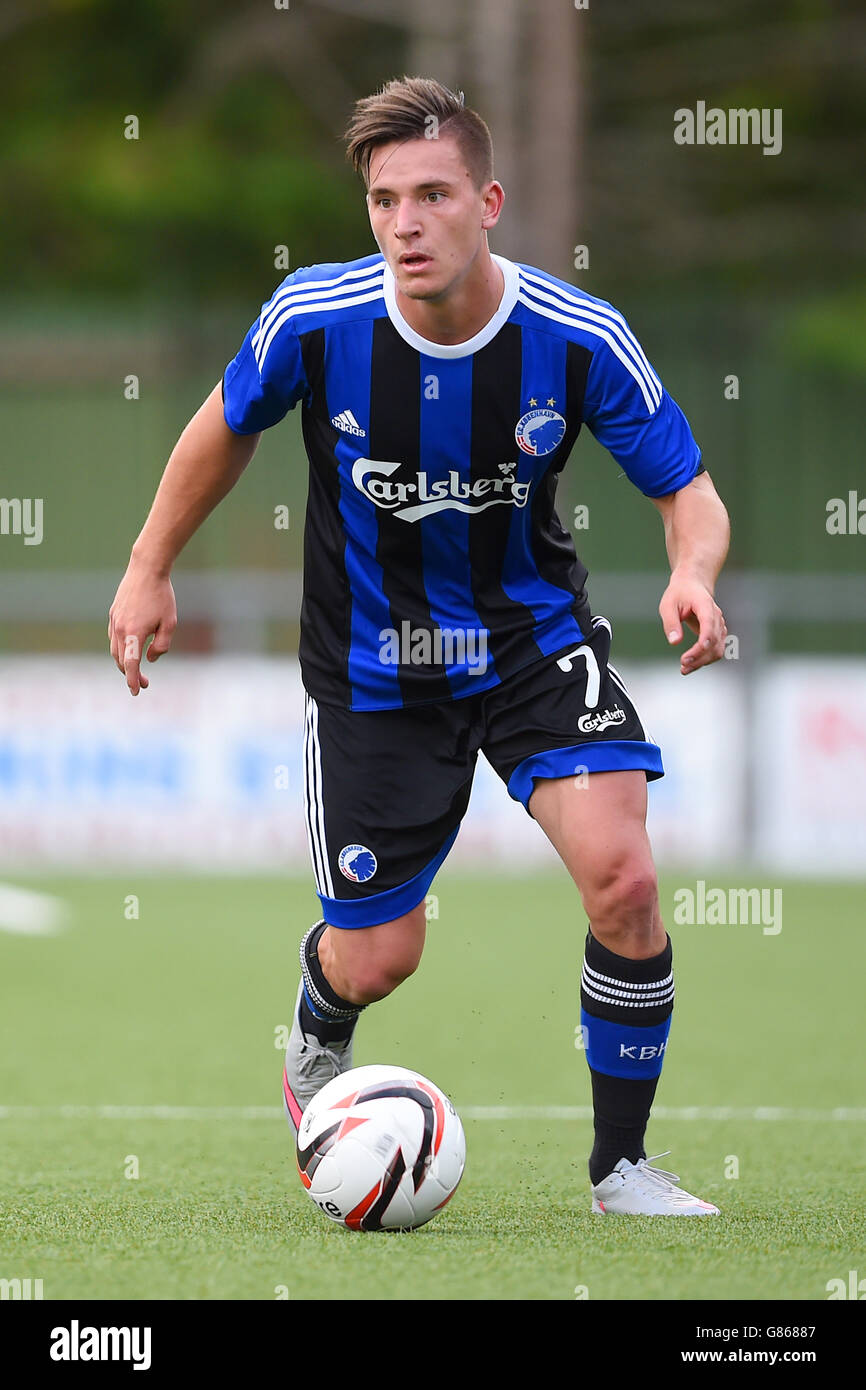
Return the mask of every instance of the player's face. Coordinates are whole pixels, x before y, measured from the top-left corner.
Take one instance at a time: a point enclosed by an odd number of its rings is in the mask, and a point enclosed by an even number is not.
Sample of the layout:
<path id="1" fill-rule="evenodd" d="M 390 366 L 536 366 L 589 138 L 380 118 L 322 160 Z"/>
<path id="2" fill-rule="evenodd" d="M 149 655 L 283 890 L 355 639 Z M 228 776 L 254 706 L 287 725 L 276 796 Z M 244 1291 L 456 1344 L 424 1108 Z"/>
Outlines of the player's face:
<path id="1" fill-rule="evenodd" d="M 382 145 L 374 151 L 370 166 L 370 184 L 367 200 L 372 230 L 380 249 L 396 279 L 397 289 L 409 298 L 440 299 L 461 280 L 473 264 L 482 245 L 485 231 L 497 221 L 502 198 L 501 186 L 494 181 L 480 190 L 474 183 L 455 138 L 430 139 L 422 138 Z"/>

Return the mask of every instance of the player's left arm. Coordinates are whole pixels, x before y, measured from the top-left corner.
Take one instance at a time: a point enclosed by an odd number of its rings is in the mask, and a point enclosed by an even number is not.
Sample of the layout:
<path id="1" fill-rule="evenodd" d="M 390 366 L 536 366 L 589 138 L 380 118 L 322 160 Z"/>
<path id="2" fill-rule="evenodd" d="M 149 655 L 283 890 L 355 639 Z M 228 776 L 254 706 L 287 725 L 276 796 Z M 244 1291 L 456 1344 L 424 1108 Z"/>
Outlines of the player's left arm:
<path id="1" fill-rule="evenodd" d="M 681 671 L 685 675 L 724 656 L 725 623 L 714 597 L 715 582 L 726 557 L 730 532 L 727 512 L 701 462 L 701 453 L 684 413 L 663 386 L 622 314 L 604 301 L 593 301 L 593 328 L 586 331 L 592 354 L 585 381 L 582 416 L 598 441 L 611 453 L 632 483 L 655 503 L 663 518 L 672 574 L 658 609 L 670 644 L 681 642 L 684 622 L 697 633 L 697 641 L 681 656 Z"/>
<path id="2" fill-rule="evenodd" d="M 671 567 L 671 578 L 659 604 L 659 613 L 668 642 L 673 645 L 682 641 L 684 623 L 697 634 L 697 641 L 681 656 L 680 671 L 686 675 L 723 657 L 727 632 L 724 616 L 714 597 L 715 584 L 728 552 L 730 529 L 728 514 L 708 474 L 704 471 L 693 478 L 687 485 L 668 495 L 651 498 L 664 522 L 666 547 Z"/>

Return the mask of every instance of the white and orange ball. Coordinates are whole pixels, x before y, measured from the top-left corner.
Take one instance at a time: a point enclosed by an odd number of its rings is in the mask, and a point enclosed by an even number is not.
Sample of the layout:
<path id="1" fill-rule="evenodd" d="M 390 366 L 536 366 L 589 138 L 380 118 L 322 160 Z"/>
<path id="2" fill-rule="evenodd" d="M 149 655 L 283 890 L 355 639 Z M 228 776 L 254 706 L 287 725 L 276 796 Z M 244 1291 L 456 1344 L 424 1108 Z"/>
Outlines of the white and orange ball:
<path id="1" fill-rule="evenodd" d="M 298 1132 L 297 1159 L 300 1178 L 314 1204 L 328 1217 L 354 1230 L 412 1229 L 429 1221 L 452 1197 L 464 1172 L 466 1148 L 462 1124 L 451 1102 L 438 1087 L 417 1072 L 396 1066 L 368 1065 L 351 1070 L 326 1084 L 305 1109 Z"/>

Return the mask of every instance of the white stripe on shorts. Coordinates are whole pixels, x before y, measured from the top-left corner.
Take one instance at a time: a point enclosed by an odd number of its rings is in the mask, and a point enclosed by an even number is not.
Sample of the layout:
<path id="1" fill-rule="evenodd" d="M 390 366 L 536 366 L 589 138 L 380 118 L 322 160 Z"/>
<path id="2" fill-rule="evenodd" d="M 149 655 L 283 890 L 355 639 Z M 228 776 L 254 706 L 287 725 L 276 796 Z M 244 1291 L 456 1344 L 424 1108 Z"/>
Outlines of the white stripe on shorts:
<path id="1" fill-rule="evenodd" d="M 334 898 L 333 882 L 330 870 L 325 832 L 322 786 L 321 753 L 318 735 L 318 708 L 314 699 L 306 694 L 304 753 L 305 793 L 305 804 L 308 840 L 312 864 L 318 892 L 327 897 Z"/>
<path id="2" fill-rule="evenodd" d="M 616 669 L 608 662 L 607 668 L 613 681 L 628 699 L 632 705 L 641 726 L 644 732 L 645 740 L 650 743 L 656 743 L 647 729 L 646 724 L 639 711 L 630 692 Z"/>

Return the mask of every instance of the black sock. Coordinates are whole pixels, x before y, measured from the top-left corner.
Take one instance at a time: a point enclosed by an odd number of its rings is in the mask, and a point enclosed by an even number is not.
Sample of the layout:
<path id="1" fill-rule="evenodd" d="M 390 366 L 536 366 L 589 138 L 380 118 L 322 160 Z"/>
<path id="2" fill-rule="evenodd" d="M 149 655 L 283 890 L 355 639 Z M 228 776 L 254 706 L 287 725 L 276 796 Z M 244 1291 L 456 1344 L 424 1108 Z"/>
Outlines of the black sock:
<path id="1" fill-rule="evenodd" d="M 301 999 L 300 1018 L 302 1030 L 326 1045 L 331 1042 L 348 1041 L 354 1030 L 359 1014 L 365 1006 L 352 1003 L 337 994 L 327 980 L 318 957 L 317 946 L 327 924 L 321 920 L 308 930 L 301 943 L 300 956 L 304 985 Z"/>
<path id="2" fill-rule="evenodd" d="M 351 1037 L 357 1022 L 357 1014 L 353 1019 L 330 1022 L 325 1021 L 312 1012 L 308 1004 L 305 990 L 302 994 L 300 1009 L 300 1024 L 304 1033 L 316 1037 L 318 1041 L 326 1045 L 332 1042 L 346 1041 Z"/>
<path id="3" fill-rule="evenodd" d="M 646 1156 L 644 1137 L 658 1081 L 656 1077 L 643 1081 L 611 1076 L 591 1070 L 595 1139 L 589 1162 L 590 1181 L 595 1185 L 611 1173 L 618 1162 L 624 1158 L 633 1163 Z"/>
<path id="4" fill-rule="evenodd" d="M 644 1136 L 665 1053 L 673 1005 L 672 950 L 669 936 L 664 950 L 653 958 L 638 960 L 622 957 L 608 950 L 588 932 L 581 988 L 582 1022 L 592 1085 L 595 1139 L 589 1162 L 590 1178 L 594 1185 L 610 1174 L 621 1158 L 633 1162 L 645 1157 Z"/>

